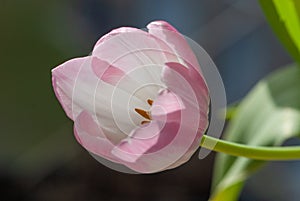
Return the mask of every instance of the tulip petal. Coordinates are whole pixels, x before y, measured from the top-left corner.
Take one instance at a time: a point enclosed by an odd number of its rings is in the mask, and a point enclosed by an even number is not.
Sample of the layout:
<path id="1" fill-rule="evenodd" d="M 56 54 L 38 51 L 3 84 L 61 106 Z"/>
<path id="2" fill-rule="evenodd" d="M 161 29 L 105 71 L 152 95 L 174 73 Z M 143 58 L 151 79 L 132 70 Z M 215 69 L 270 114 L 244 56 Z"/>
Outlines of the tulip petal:
<path id="1" fill-rule="evenodd" d="M 152 121 L 150 124 L 142 126 L 142 127 L 136 129 L 131 133 L 129 137 L 123 140 L 114 148 L 112 152 L 114 155 L 127 162 L 133 163 L 134 162 L 139 158 L 153 146 L 157 143 L 159 136 L 160 132 L 160 128 L 158 124 L 157 123 Z"/>
<path id="2" fill-rule="evenodd" d="M 145 101 L 145 94 L 149 95 L 146 97 L 152 99 L 157 96 L 156 95 L 157 88 L 155 87 L 145 87 L 143 88 L 143 93 L 141 93 L 142 91 L 137 91 L 137 87 L 141 86 L 142 83 L 139 82 L 134 79 L 134 75 L 138 74 L 139 78 L 144 78 L 144 76 L 147 76 L 147 68 L 139 69 L 134 72 L 130 73 L 125 72 L 119 68 L 107 63 L 107 62 L 102 60 L 97 57 L 93 57 L 92 60 L 92 68 L 94 72 L 100 80 L 125 91 L 129 94 L 134 94 L 135 92 L 135 96 L 139 98 L 143 101 Z M 132 74 L 131 76 L 129 75 Z"/>
<path id="3" fill-rule="evenodd" d="M 114 143 L 117 143 L 133 130 L 142 120 L 136 113 L 133 107 L 143 107 L 148 105 L 145 102 L 140 100 L 128 92 L 104 82 L 100 81 L 92 69 L 91 64 L 92 57 L 85 57 L 87 58 L 73 59 L 57 67 L 52 71 L 53 77 L 53 86 L 57 96 L 68 116 L 73 120 L 84 110 L 95 115 L 100 126 L 107 132 L 104 133 L 112 133 L 106 137 Z"/>
<path id="4" fill-rule="evenodd" d="M 120 159 L 124 165 L 138 172 L 145 173 L 150 173 L 159 171 L 163 170 L 171 164 L 173 163 L 175 155 L 175 159 L 178 152 L 174 152 L 175 147 L 171 148 L 172 142 L 178 133 L 179 125 L 178 123 L 170 122 L 163 125 L 153 120 L 150 124 L 136 129 L 133 132 L 131 137 L 124 140 L 117 146 L 113 149 L 112 153 Z"/>
<path id="5" fill-rule="evenodd" d="M 160 73 L 163 66 L 165 62 L 170 61 L 178 61 L 176 55 L 168 45 L 163 41 L 146 32 L 139 29 L 131 28 L 120 28 L 122 29 L 117 29 L 107 34 L 95 47 L 92 54 L 95 57 L 97 57 L 103 61 L 105 61 L 110 65 L 120 68 L 124 72 L 129 73 L 129 72 L 133 73 L 136 69 L 152 66 L 155 68 L 146 68 L 144 72 L 139 72 L 139 76 L 130 76 L 133 77 L 141 84 L 148 83 L 160 83 Z M 167 58 L 164 52 L 168 54 Z"/>
<path id="6" fill-rule="evenodd" d="M 178 32 L 175 28 L 168 23 L 164 21 L 153 21 L 147 25 L 147 27 L 149 31 L 149 33 L 153 35 L 167 43 L 171 49 L 179 55 L 182 60 L 184 60 L 185 64 L 189 64 L 193 67 L 199 71 L 200 70 L 198 61 L 194 53 L 187 42 L 183 35 Z"/>
<path id="7" fill-rule="evenodd" d="M 70 119 L 74 120 L 73 114 L 73 110 L 74 108 L 72 99 L 71 99 L 76 79 L 82 67 L 87 61 L 90 57 L 84 57 L 82 58 L 78 58 L 70 60 L 60 65 L 52 70 L 52 82 L 55 94 L 67 115 Z"/>
<path id="8" fill-rule="evenodd" d="M 202 75 L 197 71 L 193 68 L 187 68 L 181 64 L 180 63 L 172 62 L 167 62 L 165 67 L 163 71 L 163 80 L 165 80 L 168 84 L 166 85 L 172 85 L 173 88 L 177 90 L 181 90 L 180 95 L 184 97 L 189 97 L 188 92 L 190 95 L 190 91 L 185 90 L 187 86 L 181 85 L 182 81 L 180 82 L 181 79 L 185 80 L 190 86 L 193 90 L 192 93 L 197 96 L 198 104 L 205 107 L 202 107 L 208 109 L 207 105 L 209 104 L 209 94 L 207 85 Z"/>
<path id="9" fill-rule="evenodd" d="M 119 68 L 115 67 L 100 59 L 96 57 L 93 57 L 92 60 L 92 68 L 96 75 L 103 81 L 113 85 L 117 84 L 126 74 Z"/>
<path id="10" fill-rule="evenodd" d="M 177 167 L 187 161 L 198 148 L 200 143 L 201 137 L 207 128 L 208 124 L 209 100 L 208 89 L 205 82 L 200 73 L 192 68 L 187 68 L 178 63 L 171 62 L 166 64 L 166 66 L 163 71 L 163 79 L 170 90 L 178 95 L 182 98 L 183 102 L 186 106 L 186 110 L 191 114 L 197 112 L 200 114 L 198 127 L 196 136 L 188 151 L 177 161 L 172 165 L 169 168 Z M 186 121 L 192 121 L 188 115 L 184 115 L 182 118 L 186 119 Z M 195 102 L 195 96 L 197 104 L 193 103 Z"/>
<path id="11" fill-rule="evenodd" d="M 77 140 L 85 149 L 99 156 L 106 158 L 113 161 L 114 162 L 118 162 L 118 158 L 111 154 L 111 150 L 112 150 L 114 146 L 109 140 L 105 138 L 105 135 L 103 131 L 97 123 L 93 120 L 92 116 L 90 116 L 88 112 L 84 111 L 80 113 L 80 114 L 76 119 L 74 123 L 74 133 Z"/>
<path id="12" fill-rule="evenodd" d="M 163 79 L 170 90 L 177 94 L 194 107 L 195 111 L 199 110 L 200 116 L 200 123 L 199 132 L 204 133 L 207 128 L 208 124 L 208 120 L 209 104 L 210 103 L 207 85 L 202 77 L 199 72 L 198 72 L 193 69 L 187 69 L 178 63 L 171 62 L 166 64 L 166 66 L 163 71 Z M 193 103 L 192 96 L 196 96 L 198 104 Z M 191 91 L 186 89 L 191 88 Z M 187 82 L 183 82 L 184 79 Z"/>
<path id="13" fill-rule="evenodd" d="M 180 97 L 166 89 L 165 89 L 160 92 L 158 96 L 155 100 L 151 108 L 151 115 L 154 120 L 165 121 L 167 118 L 168 122 L 175 121 L 179 122 L 181 120 L 180 117 L 179 119 L 181 110 L 185 109 L 185 107 Z"/>

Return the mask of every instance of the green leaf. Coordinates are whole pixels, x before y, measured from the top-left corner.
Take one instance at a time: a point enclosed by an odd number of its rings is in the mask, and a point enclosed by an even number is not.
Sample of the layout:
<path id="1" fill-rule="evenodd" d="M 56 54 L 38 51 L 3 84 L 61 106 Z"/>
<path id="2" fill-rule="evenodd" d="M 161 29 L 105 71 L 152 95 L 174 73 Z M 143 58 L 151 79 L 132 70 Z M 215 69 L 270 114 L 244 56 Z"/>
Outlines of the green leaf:
<path id="1" fill-rule="evenodd" d="M 267 19 L 276 34 L 281 41 L 295 60 L 300 63 L 300 0 L 259 0 L 259 1 Z"/>
<path id="2" fill-rule="evenodd" d="M 233 103 L 235 104 L 229 105 L 227 106 L 226 111 L 226 120 L 229 120 L 233 118 L 238 107 L 238 103 Z"/>
<path id="3" fill-rule="evenodd" d="M 236 110 L 235 114 L 227 128 L 225 134 L 225 140 L 256 146 L 279 146 L 288 138 L 296 136 L 300 137 L 300 69 L 293 65 L 280 70 L 272 74 L 265 79 L 259 82 L 240 104 Z M 223 154 L 217 154 L 214 173 L 211 201 L 217 201 L 221 200 L 232 201 L 237 200 L 240 192 L 246 179 L 255 171 L 263 165 L 264 161 L 256 161 L 245 158 L 238 158 Z"/>

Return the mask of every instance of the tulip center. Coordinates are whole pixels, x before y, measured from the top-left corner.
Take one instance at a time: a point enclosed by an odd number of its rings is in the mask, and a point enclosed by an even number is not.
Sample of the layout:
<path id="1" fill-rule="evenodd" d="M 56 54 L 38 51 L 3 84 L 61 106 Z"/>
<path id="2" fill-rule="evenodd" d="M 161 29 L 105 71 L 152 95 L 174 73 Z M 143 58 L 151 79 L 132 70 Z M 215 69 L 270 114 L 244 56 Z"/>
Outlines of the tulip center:
<path id="1" fill-rule="evenodd" d="M 151 119 L 152 120 L 151 116 L 150 111 L 146 111 L 142 109 L 138 108 L 135 108 L 135 111 L 140 115 L 146 119 L 148 119 L 141 122 L 142 125 L 148 123 L 150 123 Z M 147 102 L 151 107 L 153 103 L 153 100 L 149 99 L 148 98 Z"/>

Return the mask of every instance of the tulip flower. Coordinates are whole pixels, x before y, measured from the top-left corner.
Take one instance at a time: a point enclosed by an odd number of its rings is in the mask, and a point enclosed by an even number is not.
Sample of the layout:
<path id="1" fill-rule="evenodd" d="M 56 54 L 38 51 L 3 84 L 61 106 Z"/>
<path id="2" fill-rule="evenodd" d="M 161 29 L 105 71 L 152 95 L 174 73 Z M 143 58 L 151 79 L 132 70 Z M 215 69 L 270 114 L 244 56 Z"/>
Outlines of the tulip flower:
<path id="1" fill-rule="evenodd" d="M 208 126 L 209 98 L 208 88 L 203 77 L 196 57 L 185 39 L 176 29 L 166 22 L 162 21 L 154 21 L 147 25 L 147 31 L 128 27 L 117 28 L 99 39 L 90 56 L 72 59 L 60 65 L 52 70 L 52 82 L 55 93 L 67 116 L 74 121 L 74 133 L 77 140 L 85 149 L 94 155 L 125 166 L 139 173 L 152 173 L 174 168 L 188 161 L 198 148 L 202 137 Z"/>

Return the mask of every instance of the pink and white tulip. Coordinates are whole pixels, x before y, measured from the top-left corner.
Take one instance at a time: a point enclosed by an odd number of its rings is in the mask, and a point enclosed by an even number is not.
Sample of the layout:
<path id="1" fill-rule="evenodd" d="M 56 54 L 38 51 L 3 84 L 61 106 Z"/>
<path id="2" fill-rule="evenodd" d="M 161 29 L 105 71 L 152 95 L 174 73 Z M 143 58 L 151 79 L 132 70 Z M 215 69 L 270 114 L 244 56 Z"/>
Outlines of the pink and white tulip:
<path id="1" fill-rule="evenodd" d="M 202 136 L 208 126 L 209 94 L 196 57 L 183 36 L 167 22 L 161 21 L 154 21 L 147 25 L 148 32 L 136 28 L 124 27 L 116 29 L 102 37 L 96 44 L 90 56 L 73 59 L 62 64 L 52 70 L 52 80 L 55 94 L 69 118 L 74 121 L 74 131 L 77 141 L 87 150 L 95 155 L 125 166 L 137 172 L 144 173 L 153 173 L 176 167 L 188 161 L 198 147 Z"/>

